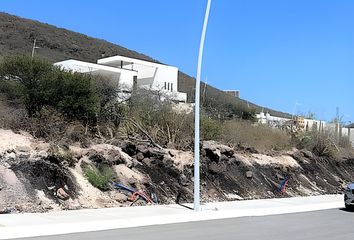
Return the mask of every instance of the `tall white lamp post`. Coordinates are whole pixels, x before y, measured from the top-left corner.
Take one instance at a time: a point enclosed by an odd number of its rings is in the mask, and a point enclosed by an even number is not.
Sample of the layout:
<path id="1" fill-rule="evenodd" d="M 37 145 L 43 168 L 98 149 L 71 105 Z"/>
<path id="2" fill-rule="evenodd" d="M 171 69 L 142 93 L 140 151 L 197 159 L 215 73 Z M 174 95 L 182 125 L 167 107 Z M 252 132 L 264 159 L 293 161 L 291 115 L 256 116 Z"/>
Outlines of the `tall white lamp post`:
<path id="1" fill-rule="evenodd" d="M 203 52 L 205 37 L 208 21 L 210 10 L 211 4 L 211 0 L 208 0 L 205 15 L 202 32 L 199 50 L 198 60 L 197 73 L 196 85 L 195 90 L 195 128 L 194 151 L 194 211 L 200 211 L 200 153 L 200 145 L 199 147 L 200 141 L 200 86 L 201 72 Z"/>

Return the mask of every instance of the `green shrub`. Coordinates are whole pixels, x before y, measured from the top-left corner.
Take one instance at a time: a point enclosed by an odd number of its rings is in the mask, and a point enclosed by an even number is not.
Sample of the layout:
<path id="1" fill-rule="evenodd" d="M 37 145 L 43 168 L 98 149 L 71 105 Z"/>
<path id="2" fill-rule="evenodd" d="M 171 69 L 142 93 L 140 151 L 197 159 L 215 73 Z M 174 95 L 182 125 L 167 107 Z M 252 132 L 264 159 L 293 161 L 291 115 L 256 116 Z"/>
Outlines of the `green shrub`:
<path id="1" fill-rule="evenodd" d="M 50 86 L 53 96 L 52 101 L 48 104 L 55 106 L 58 110 L 62 112 L 71 119 L 93 119 L 98 110 L 98 99 L 91 76 L 84 74 L 74 72 L 70 72 L 59 70 L 57 70 L 56 78 L 54 82 L 55 86 Z"/>
<path id="2" fill-rule="evenodd" d="M 43 107 L 49 106 L 62 113 L 67 117 L 71 119 L 83 119 L 87 120 L 95 119 L 99 106 L 98 97 L 92 77 L 86 74 L 76 73 L 66 71 L 59 68 L 42 59 L 34 58 L 27 56 L 13 56 L 4 58 L 0 65 L 0 90 L 5 93 L 10 98 L 19 98 L 23 103 L 27 111 L 29 117 L 37 117 L 41 115 Z"/>
<path id="3" fill-rule="evenodd" d="M 90 183 L 95 187 L 103 191 L 106 191 L 110 189 L 110 188 L 109 184 L 114 177 L 115 176 L 113 171 L 110 167 L 106 166 L 98 168 L 92 166 L 88 164 L 84 164 L 82 167 L 84 174 Z"/>
<path id="4" fill-rule="evenodd" d="M 12 56 L 10 57 L 5 57 L 0 64 L 0 93 L 6 96 L 6 100 L 23 106 L 26 111 L 27 116 L 16 119 L 12 126 L 16 129 L 22 129 L 31 132 L 34 136 L 44 138 L 51 140 L 54 138 L 59 139 L 65 137 L 65 133 L 70 124 L 81 125 L 85 128 L 84 134 L 93 134 L 96 136 L 102 136 L 99 124 L 105 127 L 103 132 L 113 137 L 113 129 L 118 127 L 123 116 L 123 111 L 122 104 L 117 103 L 117 97 L 119 90 L 118 82 L 105 79 L 99 76 L 67 71 L 55 66 L 44 60 L 36 58 L 31 58 L 27 56 Z"/>
<path id="5" fill-rule="evenodd" d="M 23 90 L 20 84 L 15 82 L 9 81 L 1 81 L 1 78 L 0 81 L 0 92 L 6 94 L 6 97 L 10 100 L 17 100 L 21 98 Z"/>
<path id="6" fill-rule="evenodd" d="M 220 137 L 222 132 L 222 124 L 221 122 L 208 117 L 202 116 L 201 119 L 201 135 L 203 140 L 219 140 Z"/>
<path id="7" fill-rule="evenodd" d="M 16 88 L 16 92 L 19 92 L 21 97 L 28 112 L 29 116 L 37 115 L 45 104 L 50 95 L 46 87 L 46 83 L 52 78 L 52 70 L 53 66 L 49 63 L 43 60 L 37 58 L 33 59 L 27 56 L 15 56 L 11 57 L 5 57 L 0 66 L 0 79 L 3 91 L 10 95 L 12 90 Z"/>

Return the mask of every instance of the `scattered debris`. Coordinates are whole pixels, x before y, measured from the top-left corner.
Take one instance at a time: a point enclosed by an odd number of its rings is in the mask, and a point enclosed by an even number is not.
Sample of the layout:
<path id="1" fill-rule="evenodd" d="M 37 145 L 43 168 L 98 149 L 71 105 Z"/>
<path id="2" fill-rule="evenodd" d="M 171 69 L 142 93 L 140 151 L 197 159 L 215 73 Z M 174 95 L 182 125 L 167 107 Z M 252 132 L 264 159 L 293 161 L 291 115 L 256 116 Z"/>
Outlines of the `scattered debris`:
<path id="1" fill-rule="evenodd" d="M 277 193 L 285 194 L 286 192 L 287 186 L 288 188 L 289 178 L 286 177 L 281 183 L 279 188 L 277 189 Z"/>
<path id="2" fill-rule="evenodd" d="M 1 210 L 0 209 L 0 214 L 10 214 L 18 212 L 15 210 L 17 209 L 12 208 L 5 208 Z"/>
<path id="3" fill-rule="evenodd" d="M 66 191 L 62 188 L 60 188 L 56 191 L 56 195 L 59 199 L 64 200 L 68 200 L 70 197 L 70 195 L 66 193 Z"/>
<path id="4" fill-rule="evenodd" d="M 251 171 L 247 171 L 246 173 L 246 177 L 249 179 L 253 177 L 253 172 Z"/>
<path id="5" fill-rule="evenodd" d="M 153 204 L 157 202 L 155 202 L 149 197 L 147 193 L 141 190 L 138 191 L 136 190 L 123 185 L 122 184 L 113 182 L 113 186 L 117 188 L 128 192 L 131 193 L 131 196 L 127 199 L 133 203 L 131 205 L 135 203 L 135 202 L 141 198 L 145 201 L 150 204 Z"/>

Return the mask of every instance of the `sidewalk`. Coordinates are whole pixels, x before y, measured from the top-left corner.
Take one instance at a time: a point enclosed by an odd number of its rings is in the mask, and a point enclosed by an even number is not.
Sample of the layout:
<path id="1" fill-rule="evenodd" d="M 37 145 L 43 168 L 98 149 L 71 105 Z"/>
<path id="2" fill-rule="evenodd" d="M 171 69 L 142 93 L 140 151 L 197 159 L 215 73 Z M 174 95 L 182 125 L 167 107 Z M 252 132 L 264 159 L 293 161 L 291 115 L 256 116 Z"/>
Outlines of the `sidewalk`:
<path id="1" fill-rule="evenodd" d="M 247 201 L 226 202 L 210 203 L 203 205 L 201 212 L 195 212 L 186 208 L 176 205 L 167 205 L 136 207 L 101 209 L 91 209 L 43 213 L 27 214 L 18 214 L 0 215 L 0 239 L 7 239 L 38 236 L 54 235 L 72 233 L 134 227 L 187 222 L 230 218 L 250 216 L 260 216 L 311 211 L 339 208 L 344 206 L 342 195 L 325 195 L 321 196 L 288 198 L 282 199 L 251 200 Z"/>

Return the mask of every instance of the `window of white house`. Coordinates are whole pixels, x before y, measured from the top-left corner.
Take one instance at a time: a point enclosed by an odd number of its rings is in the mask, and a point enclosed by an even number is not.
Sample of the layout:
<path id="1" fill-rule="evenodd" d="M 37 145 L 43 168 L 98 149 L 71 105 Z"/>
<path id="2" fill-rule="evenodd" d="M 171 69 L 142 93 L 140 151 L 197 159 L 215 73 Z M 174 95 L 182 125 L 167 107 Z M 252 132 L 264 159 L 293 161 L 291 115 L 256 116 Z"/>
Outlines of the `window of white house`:
<path id="1" fill-rule="evenodd" d="M 167 84 L 168 83 L 164 82 L 164 87 L 165 91 L 167 88 Z"/>
<path id="2" fill-rule="evenodd" d="M 173 83 L 171 83 L 171 93 L 173 90 Z"/>
<path id="3" fill-rule="evenodd" d="M 170 90 L 170 83 L 168 83 L 168 87 L 167 90 Z"/>

